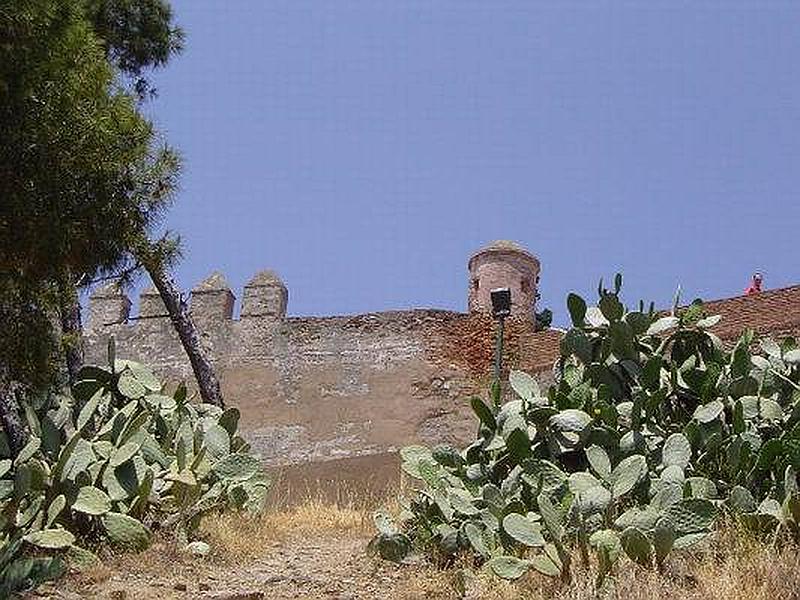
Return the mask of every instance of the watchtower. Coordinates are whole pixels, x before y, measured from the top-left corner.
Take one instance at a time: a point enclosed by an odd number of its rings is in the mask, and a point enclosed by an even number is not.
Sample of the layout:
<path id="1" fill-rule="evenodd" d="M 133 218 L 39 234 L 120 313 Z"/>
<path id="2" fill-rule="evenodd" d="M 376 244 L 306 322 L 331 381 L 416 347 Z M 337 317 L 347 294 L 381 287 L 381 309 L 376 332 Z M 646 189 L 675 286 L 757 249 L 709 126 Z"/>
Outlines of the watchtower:
<path id="1" fill-rule="evenodd" d="M 533 318 L 538 292 L 540 266 L 539 259 L 516 242 L 505 240 L 499 240 L 493 242 L 474 253 L 468 263 L 470 282 L 469 286 L 468 307 L 470 312 L 492 313 L 492 305 L 490 293 L 492 289 L 505 287 L 510 288 L 512 300 L 511 315 Z"/>

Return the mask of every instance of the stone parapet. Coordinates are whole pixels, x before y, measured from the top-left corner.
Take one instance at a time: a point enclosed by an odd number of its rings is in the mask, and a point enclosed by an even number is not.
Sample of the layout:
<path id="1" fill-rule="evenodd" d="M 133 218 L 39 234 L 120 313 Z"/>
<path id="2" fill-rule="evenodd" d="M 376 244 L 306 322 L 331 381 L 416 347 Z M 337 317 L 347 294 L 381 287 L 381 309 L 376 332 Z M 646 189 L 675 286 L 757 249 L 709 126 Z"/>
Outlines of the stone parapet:
<path id="1" fill-rule="evenodd" d="M 497 322 L 485 309 L 467 313 L 429 309 L 320 317 L 286 317 L 287 289 L 273 272 L 261 272 L 245 286 L 241 319 L 232 319 L 234 297 L 221 274 L 213 274 L 192 291 L 191 305 L 203 341 L 220 378 L 227 404 L 240 409 L 242 432 L 267 465 L 278 465 L 385 454 L 409 444 L 461 444 L 474 438 L 476 422 L 468 400 L 473 395 L 485 396 L 491 381 Z M 150 364 L 166 382 L 169 389 L 182 379 L 194 390 L 191 366 L 168 318 L 147 318 L 127 324 L 125 320 L 130 304 L 119 290 L 108 286 L 95 291 L 90 302 L 91 325 L 85 339 L 87 363 L 105 364 L 108 336 L 116 336 L 117 356 Z M 725 341 L 736 337 L 745 326 L 776 335 L 800 333 L 800 286 L 707 303 L 707 310 L 724 318 L 713 330 Z M 551 382 L 563 332 L 555 329 L 538 331 L 524 311 L 506 319 L 503 365 L 505 378 L 509 369 L 521 369 L 535 375 L 544 388 Z M 496 259 L 511 267 L 510 279 L 485 279 L 491 285 L 504 284 L 525 299 L 521 283 L 523 277 L 533 278 L 539 262 L 512 247 L 500 247 L 482 253 L 469 264 L 476 273 L 488 276 L 480 267 L 485 256 L 489 265 Z M 142 294 L 142 316 L 167 314 L 157 293 L 151 288 Z"/>
<path id="2" fill-rule="evenodd" d="M 154 286 L 150 285 L 141 291 L 139 297 L 139 312 L 138 319 L 168 318 L 167 310 L 158 291 Z"/>

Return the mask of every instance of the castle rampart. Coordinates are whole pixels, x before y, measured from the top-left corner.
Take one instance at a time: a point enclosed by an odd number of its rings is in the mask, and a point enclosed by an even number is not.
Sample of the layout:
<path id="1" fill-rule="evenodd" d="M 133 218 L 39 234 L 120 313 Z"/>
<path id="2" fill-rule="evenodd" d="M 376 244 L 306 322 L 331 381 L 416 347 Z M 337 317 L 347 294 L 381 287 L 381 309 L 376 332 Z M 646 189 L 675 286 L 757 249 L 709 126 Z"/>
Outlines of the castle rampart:
<path id="1" fill-rule="evenodd" d="M 549 381 L 560 342 L 559 330 L 536 331 L 533 313 L 537 292 L 539 261 L 522 248 L 496 242 L 475 254 L 469 264 L 470 282 L 469 313 L 427 309 L 331 317 L 286 317 L 288 289 L 272 271 L 259 272 L 244 286 L 240 319 L 233 319 L 235 296 L 222 274 L 216 272 L 192 289 L 189 306 L 221 380 L 226 401 L 242 410 L 241 424 L 253 446 L 271 466 L 391 452 L 408 443 L 461 443 L 473 438 L 475 425 L 468 403 L 470 395 L 484 395 L 490 382 L 495 324 L 487 312 L 488 297 L 474 292 L 507 285 L 517 300 L 506 328 L 504 368 L 520 368 Z M 130 300 L 113 284 L 98 289 L 91 297 L 85 343 L 88 362 L 105 363 L 108 336 L 116 336 L 118 356 L 148 363 L 170 383 L 193 382 L 191 369 L 157 292 L 150 287 L 142 291 L 138 318 L 130 317 Z M 800 286 L 710 304 L 713 312 L 724 314 L 718 331 L 724 338 L 736 335 L 744 327 L 765 323 L 760 332 L 796 333 L 800 328 Z M 478 291 L 473 289 L 475 278 L 480 280 Z"/>

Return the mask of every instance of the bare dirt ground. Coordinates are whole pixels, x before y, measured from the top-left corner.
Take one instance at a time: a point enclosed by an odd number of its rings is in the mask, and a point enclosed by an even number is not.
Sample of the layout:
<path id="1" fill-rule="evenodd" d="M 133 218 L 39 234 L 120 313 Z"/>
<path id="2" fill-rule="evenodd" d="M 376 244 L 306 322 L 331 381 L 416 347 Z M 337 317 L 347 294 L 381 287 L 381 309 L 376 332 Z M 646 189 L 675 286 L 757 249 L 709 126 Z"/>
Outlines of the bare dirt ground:
<path id="1" fill-rule="evenodd" d="M 193 599 L 236 600 L 318 598 L 345 600 L 377 598 L 390 592 L 402 576 L 401 570 L 394 566 L 375 561 L 364 554 L 365 538 L 344 533 L 340 536 L 316 539 L 306 536 L 270 543 L 264 549 L 264 556 L 237 564 L 181 557 L 155 561 L 149 555 L 140 561 L 127 557 L 79 576 L 72 577 L 56 586 L 41 590 L 39 595 L 51 599 L 77 600 L 82 597 L 115 600 L 135 600 L 157 598 L 176 600 Z M 170 554 L 164 547 L 155 547 L 150 553 Z"/>
<path id="2" fill-rule="evenodd" d="M 664 574 L 643 569 L 627 561 L 619 565 L 613 586 L 600 595 L 595 591 L 593 568 L 576 568 L 572 583 L 563 584 L 532 572 L 515 583 L 502 582 L 480 569 L 438 569 L 423 562 L 407 565 L 394 565 L 366 555 L 364 550 L 370 534 L 358 512 L 314 505 L 253 522 L 234 517 L 212 522 L 203 534 L 215 550 L 203 559 L 177 552 L 171 540 L 160 541 L 141 554 L 112 557 L 99 565 L 40 589 L 31 598 L 69 600 L 88 598 L 115 600 L 167 599 L 234 600 L 290 599 L 379 600 L 516 600 L 520 599 L 591 600 L 792 600 L 800 598 L 800 557 L 796 547 L 777 548 L 748 541 L 735 531 L 724 533 L 715 548 L 700 556 L 675 557 Z"/>
<path id="3" fill-rule="evenodd" d="M 198 536 L 210 545 L 210 555 L 198 558 L 181 551 L 173 538 L 161 537 L 142 554 L 102 555 L 102 562 L 38 589 L 27 598 L 69 600 L 96 598 L 104 600 L 180 599 L 221 600 L 301 599 L 362 600 L 516 600 L 520 599 L 595 600 L 800 600 L 800 549 L 794 543 L 783 546 L 756 541 L 733 527 L 724 528 L 706 550 L 671 557 L 665 573 L 643 569 L 626 560 L 618 565 L 612 586 L 599 595 L 594 586 L 595 566 L 581 566 L 576 555 L 573 581 L 566 585 L 532 572 L 514 583 L 502 582 L 476 565 L 451 565 L 446 570 L 421 561 L 399 566 L 367 555 L 364 549 L 373 533 L 372 511 L 380 507 L 396 513 L 397 489 L 404 489 L 397 477 L 396 465 L 387 459 L 384 464 L 359 464 L 352 470 L 336 464 L 326 465 L 326 471 L 286 473 L 273 489 L 281 491 L 264 515 L 257 517 L 227 515 L 205 518 Z M 365 486 L 364 478 L 378 478 Z M 353 480 L 362 480 L 356 488 Z"/>

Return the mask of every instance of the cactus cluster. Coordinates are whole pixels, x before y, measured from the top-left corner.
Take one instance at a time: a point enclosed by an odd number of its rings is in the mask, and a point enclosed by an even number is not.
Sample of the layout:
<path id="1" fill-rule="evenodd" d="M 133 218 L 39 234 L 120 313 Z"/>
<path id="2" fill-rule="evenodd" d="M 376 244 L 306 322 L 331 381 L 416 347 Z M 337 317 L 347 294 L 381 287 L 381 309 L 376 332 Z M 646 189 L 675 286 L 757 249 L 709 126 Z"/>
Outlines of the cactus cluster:
<path id="1" fill-rule="evenodd" d="M 172 529 L 183 547 L 190 542 L 204 513 L 228 509 L 261 511 L 269 484 L 258 459 L 250 453 L 247 443 L 237 434 L 239 414 L 235 408 L 221 409 L 215 406 L 191 401 L 183 384 L 170 395 L 148 367 L 128 360 L 115 360 L 112 340 L 109 368 L 86 366 L 69 392 L 22 401 L 30 435 L 26 446 L 12 459 L 4 433 L 0 437 L 0 596 L 63 572 L 65 557 L 80 562 L 95 560 L 89 548 L 104 542 L 121 549 L 139 550 L 148 546 L 153 529 Z"/>
<path id="2" fill-rule="evenodd" d="M 575 553 L 585 565 L 597 564 L 597 585 L 604 585 L 622 556 L 649 568 L 661 568 L 670 552 L 696 545 L 712 534 L 715 521 L 722 512 L 731 512 L 753 531 L 798 534 L 800 503 L 796 473 L 800 466 L 800 352 L 794 339 L 754 341 L 753 333 L 745 332 L 730 350 L 709 330 L 720 318 L 706 315 L 701 301 L 664 316 L 640 303 L 637 310 L 627 310 L 620 299 L 621 276 L 610 291 L 600 284 L 598 306 L 590 306 L 574 293 L 566 300 L 573 326 L 563 336 L 555 383 L 544 393 L 533 377 L 515 370 L 510 373 L 509 386 L 514 398 L 502 403 L 500 386 L 494 386 L 489 404 L 475 397 L 470 402 L 479 422 L 478 438 L 466 448 L 410 446 L 401 450 L 402 470 L 419 484 L 395 521 L 385 514 L 375 516 L 381 526 L 369 547 L 388 559 L 401 560 L 416 549 L 440 558 L 469 555 L 501 577 L 515 579 L 531 569 L 568 580 Z"/>

